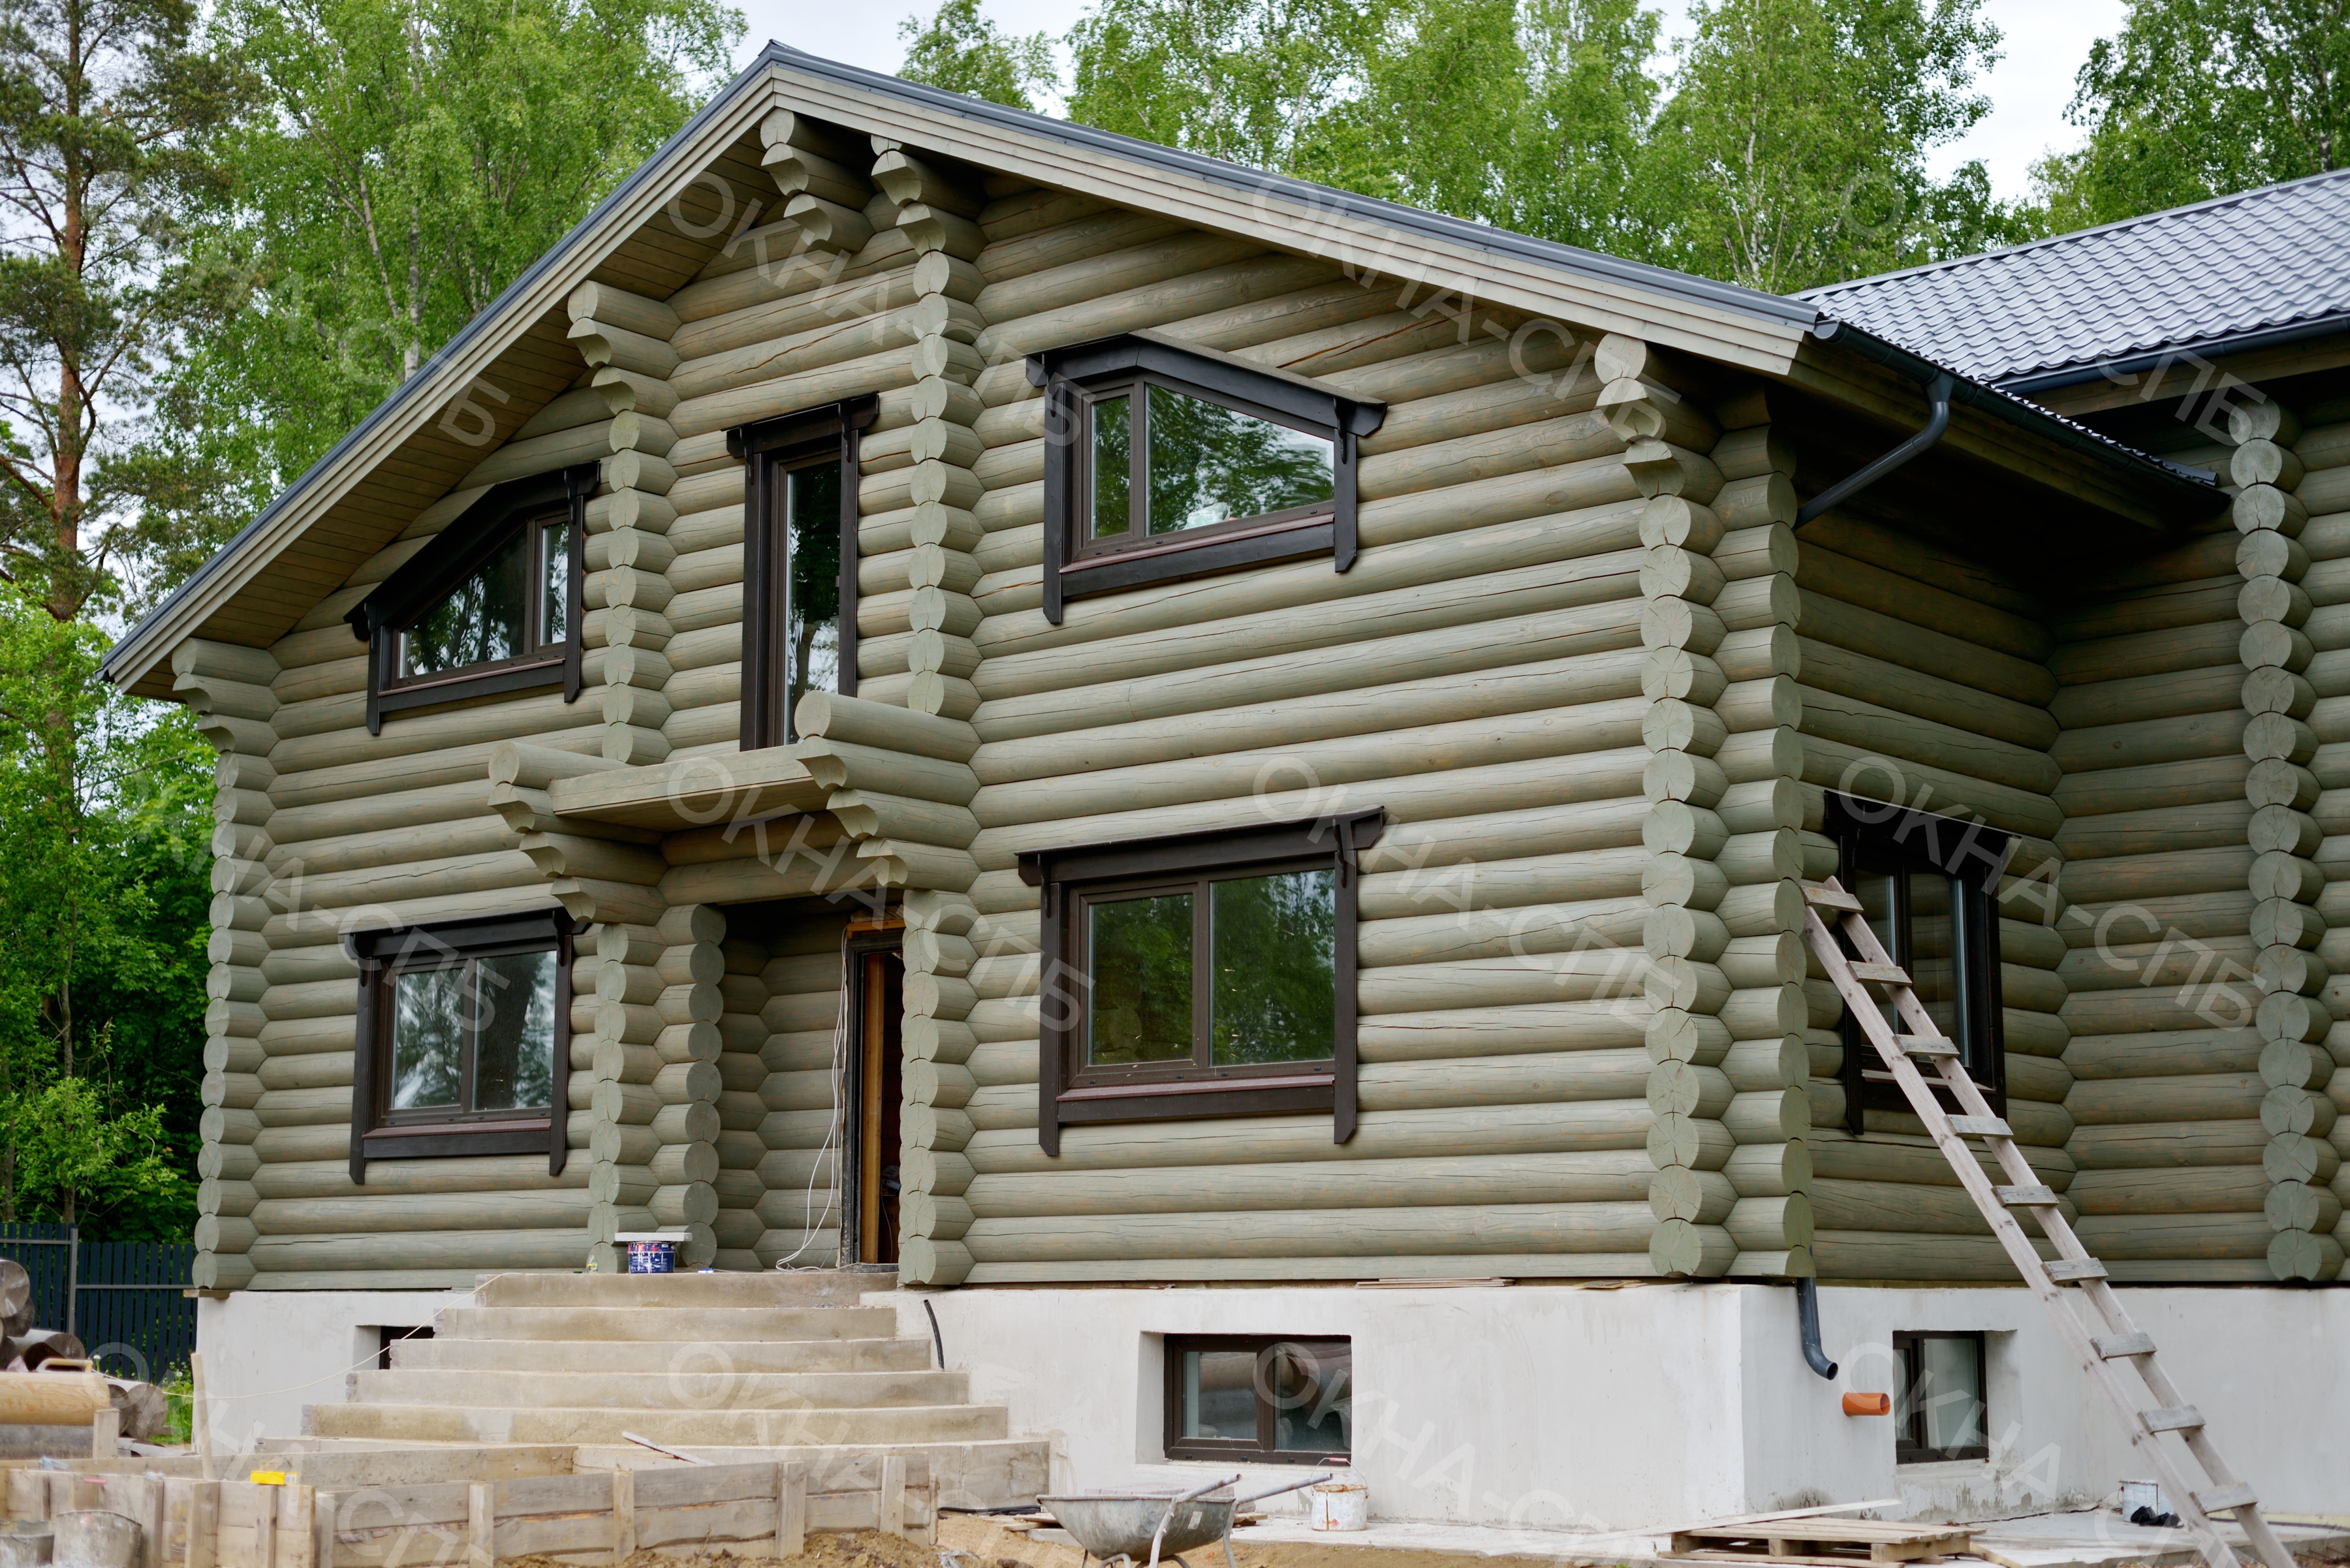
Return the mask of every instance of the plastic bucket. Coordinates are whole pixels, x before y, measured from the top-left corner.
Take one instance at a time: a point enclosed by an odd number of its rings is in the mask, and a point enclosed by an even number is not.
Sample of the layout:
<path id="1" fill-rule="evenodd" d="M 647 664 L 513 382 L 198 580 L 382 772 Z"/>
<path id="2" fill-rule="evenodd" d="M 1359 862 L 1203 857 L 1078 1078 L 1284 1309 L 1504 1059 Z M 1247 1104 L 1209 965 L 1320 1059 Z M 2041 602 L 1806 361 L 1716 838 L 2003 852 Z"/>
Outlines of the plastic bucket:
<path id="1" fill-rule="evenodd" d="M 53 1517 L 54 1546 L 52 1563 L 63 1568 L 132 1568 L 140 1556 L 141 1531 L 138 1522 L 127 1516 L 107 1511 L 71 1511 Z"/>
<path id="2" fill-rule="evenodd" d="M 1309 1528 L 1317 1532 L 1357 1532 L 1367 1530 L 1367 1486 L 1358 1482 L 1333 1481 L 1317 1484 L 1308 1491 L 1311 1506 Z"/>
<path id="3" fill-rule="evenodd" d="M 35 1568 L 51 1563 L 54 1540 L 52 1524 L 47 1520 L 16 1520 L 0 1523 L 0 1568 Z"/>
<path id="4" fill-rule="evenodd" d="M 669 1239 L 654 1241 L 630 1241 L 627 1242 L 627 1272 L 630 1273 L 671 1273 L 675 1272 L 676 1241 Z"/>

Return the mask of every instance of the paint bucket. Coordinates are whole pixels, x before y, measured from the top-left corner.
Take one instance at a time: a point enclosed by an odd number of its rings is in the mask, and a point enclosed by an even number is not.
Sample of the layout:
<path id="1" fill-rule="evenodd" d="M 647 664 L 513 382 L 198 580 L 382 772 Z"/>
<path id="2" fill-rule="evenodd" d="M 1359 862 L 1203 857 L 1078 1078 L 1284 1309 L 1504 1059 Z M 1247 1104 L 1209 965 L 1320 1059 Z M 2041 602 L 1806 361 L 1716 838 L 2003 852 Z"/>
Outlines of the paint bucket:
<path id="1" fill-rule="evenodd" d="M 676 1240 L 671 1237 L 656 1240 L 630 1240 L 627 1241 L 627 1272 L 630 1273 L 672 1273 L 675 1270 Z"/>
<path id="2" fill-rule="evenodd" d="M 0 1523 L 0 1568 L 37 1568 L 51 1562 L 54 1540 L 53 1527 L 47 1520 L 16 1520 Z"/>
<path id="3" fill-rule="evenodd" d="M 108 1511 L 71 1511 L 53 1517 L 54 1548 L 51 1562 L 62 1568 L 132 1568 L 139 1559 L 142 1534 L 139 1523 L 130 1517 Z"/>
<path id="4" fill-rule="evenodd" d="M 1367 1485 L 1356 1481 L 1327 1481 L 1314 1486 L 1308 1492 L 1311 1507 L 1309 1528 L 1316 1532 L 1357 1532 L 1367 1530 Z"/>

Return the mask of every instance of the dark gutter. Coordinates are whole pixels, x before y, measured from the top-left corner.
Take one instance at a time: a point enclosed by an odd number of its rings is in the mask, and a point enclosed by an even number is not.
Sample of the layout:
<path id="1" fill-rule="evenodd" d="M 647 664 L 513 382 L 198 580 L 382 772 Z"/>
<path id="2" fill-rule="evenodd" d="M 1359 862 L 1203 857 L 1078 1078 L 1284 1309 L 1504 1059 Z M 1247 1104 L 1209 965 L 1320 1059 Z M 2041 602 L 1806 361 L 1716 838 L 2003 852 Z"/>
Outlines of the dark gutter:
<path id="1" fill-rule="evenodd" d="M 1950 371 L 1937 374 L 1927 389 L 1931 415 L 1918 433 L 1841 481 L 1835 483 L 1799 508 L 1794 526 L 1797 530 L 1820 514 L 1895 471 L 1939 442 L 1949 425 L 1954 377 Z"/>
<path id="2" fill-rule="evenodd" d="M 2185 361 L 2243 353 L 2350 331 L 2350 310 L 2334 312 L 2287 326 L 2255 329 L 2181 342 L 2084 364 L 1992 379 L 1989 384 L 2000 389 L 2021 396 L 2087 383 L 2103 378 L 2125 385 L 2128 378 Z"/>
<path id="3" fill-rule="evenodd" d="M 2226 498 L 2210 473 L 2149 456 L 2022 400 L 2012 393 L 1962 377 L 1952 377 L 1952 401 L 2104 463 L 2120 466 L 2163 493 L 2173 504 L 2206 514 Z M 1812 329 L 1814 338 L 1841 347 L 1922 385 L 1930 385 L 1936 377 L 1950 374 L 1945 368 L 1850 324 L 1825 317 Z"/>

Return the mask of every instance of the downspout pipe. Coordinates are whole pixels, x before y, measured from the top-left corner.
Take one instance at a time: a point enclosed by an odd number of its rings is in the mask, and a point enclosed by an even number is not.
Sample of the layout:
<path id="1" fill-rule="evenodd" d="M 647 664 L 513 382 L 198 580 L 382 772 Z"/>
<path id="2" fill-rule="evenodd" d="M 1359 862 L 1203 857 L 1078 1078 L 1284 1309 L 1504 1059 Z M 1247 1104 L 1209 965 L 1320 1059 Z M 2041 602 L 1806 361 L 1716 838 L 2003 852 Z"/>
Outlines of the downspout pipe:
<path id="1" fill-rule="evenodd" d="M 1826 511 L 1893 472 L 1939 442 L 1949 425 L 1956 378 L 1948 371 L 1936 372 L 1926 388 L 1931 413 L 1925 426 L 1915 435 L 1805 503 L 1798 510 L 1795 527 L 1799 529 Z"/>
<path id="2" fill-rule="evenodd" d="M 1812 1370 L 1824 1379 L 1834 1380 L 1838 1374 L 1838 1365 L 1826 1356 L 1821 1340 L 1815 1278 L 1803 1277 L 1795 1281 L 1801 1347 L 1805 1360 Z"/>

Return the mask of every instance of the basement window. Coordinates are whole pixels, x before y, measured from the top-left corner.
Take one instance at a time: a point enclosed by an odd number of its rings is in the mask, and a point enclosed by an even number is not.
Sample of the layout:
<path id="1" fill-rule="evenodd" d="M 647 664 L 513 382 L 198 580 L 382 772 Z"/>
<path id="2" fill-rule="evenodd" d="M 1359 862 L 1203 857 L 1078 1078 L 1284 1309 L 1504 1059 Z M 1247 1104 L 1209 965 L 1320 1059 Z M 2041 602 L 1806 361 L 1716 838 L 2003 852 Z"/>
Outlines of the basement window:
<path id="1" fill-rule="evenodd" d="M 1044 889 L 1041 929 L 1045 991 L 1039 1125 L 1042 1147 L 1055 1155 L 1062 1124 L 1332 1110 L 1336 1142 L 1351 1137 L 1354 1122 L 1357 855 L 1378 840 L 1384 815 L 1374 810 L 1228 831 L 1033 852 L 1019 857 L 1023 879 Z"/>
<path id="2" fill-rule="evenodd" d="M 1352 1374 L 1349 1339 L 1282 1339 L 1261 1336 L 1170 1336 L 1166 1342 L 1165 1451 L 1169 1459 L 1243 1460 L 1314 1464 L 1350 1453 Z"/>
<path id="3" fill-rule="evenodd" d="M 2003 1029 L 1995 892 L 2012 846 L 2011 836 L 1969 822 L 1832 792 L 1826 795 L 1825 829 L 1839 846 L 1838 880 L 1863 903 L 1865 917 L 1896 964 L 1907 971 L 1928 1015 L 1955 1044 L 1970 1077 L 2003 1115 Z M 1849 1009 L 1842 1025 L 1845 1046 L 1844 1073 L 1849 1131 L 1861 1133 L 1866 1110 L 1908 1113 L 1913 1109 Z M 1936 1071 L 1925 1074 L 1947 1111 L 1958 1108 Z M 1881 995 L 1878 1005 L 1899 1033 L 1909 1032 Z"/>
<path id="4" fill-rule="evenodd" d="M 1356 442 L 1379 427 L 1385 405 L 1345 399 L 1310 380 L 1142 332 L 1048 351 L 1029 359 L 1029 380 L 1047 392 L 1047 441 L 1044 611 L 1056 624 L 1066 598 L 1327 553 L 1343 573 L 1356 556 Z"/>
<path id="5" fill-rule="evenodd" d="M 1908 1463 L 1988 1459 L 1986 1337 L 1981 1333 L 1895 1333 L 1894 1340 L 1897 1387 L 1895 1395 L 1897 1462 Z"/>
<path id="6" fill-rule="evenodd" d="M 859 439 L 878 414 L 878 398 L 869 395 L 729 431 L 728 450 L 745 463 L 745 538 L 740 749 L 747 751 L 785 744 L 795 738 L 792 719 L 799 698 L 813 690 L 856 693 Z"/>
<path id="7" fill-rule="evenodd" d="M 367 719 L 370 733 L 380 733 L 384 715 L 403 710 L 560 686 L 567 701 L 577 700 L 581 676 L 586 502 L 598 483 L 598 466 L 592 463 L 493 487 L 345 617 L 370 654 Z"/>
<path id="8" fill-rule="evenodd" d="M 572 935 L 567 915 L 555 911 L 357 932 L 345 940 L 360 970 L 355 1038 L 352 1180 L 364 1183 L 366 1164 L 377 1159 L 546 1152 L 553 1174 L 564 1164 L 570 1040 Z"/>

